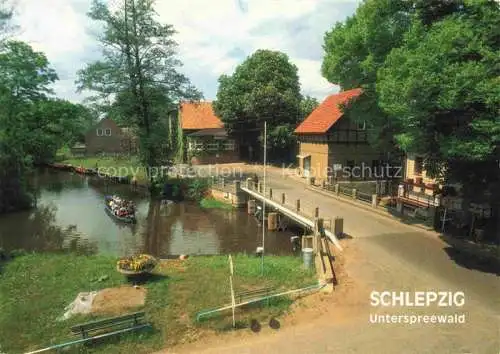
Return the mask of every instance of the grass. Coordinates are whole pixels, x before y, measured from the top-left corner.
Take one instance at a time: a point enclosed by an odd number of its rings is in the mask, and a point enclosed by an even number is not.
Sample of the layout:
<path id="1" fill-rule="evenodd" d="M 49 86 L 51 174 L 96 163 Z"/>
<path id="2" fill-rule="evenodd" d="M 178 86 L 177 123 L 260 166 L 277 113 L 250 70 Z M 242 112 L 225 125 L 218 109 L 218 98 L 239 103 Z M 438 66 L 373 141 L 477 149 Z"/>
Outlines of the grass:
<path id="1" fill-rule="evenodd" d="M 211 198 L 204 198 L 200 201 L 200 205 L 202 208 L 209 209 L 219 209 L 230 210 L 234 208 L 231 204 Z"/>
<path id="2" fill-rule="evenodd" d="M 90 316 L 81 316 L 62 322 L 56 320 L 79 292 L 98 290 L 126 283 L 125 278 L 114 270 L 116 259 L 105 256 L 86 256 L 43 254 L 33 254 L 18 257 L 4 264 L 0 271 L 0 352 L 24 352 L 71 340 L 69 326 L 96 319 Z M 154 331 L 130 334 L 103 342 L 98 345 L 70 347 L 70 352 L 82 352 L 122 353 L 132 351 L 136 353 L 147 353 L 166 347 L 195 340 L 210 331 L 223 331 L 231 328 L 232 320 L 230 311 L 218 317 L 199 323 L 194 322 L 197 311 L 230 303 L 227 256 L 193 257 L 185 261 L 169 261 L 157 266 L 155 277 L 146 282 L 147 292 L 145 311 Z M 236 255 L 234 259 L 234 282 L 236 292 L 266 286 L 275 286 L 281 289 L 292 289 L 315 284 L 315 272 L 302 269 L 300 258 L 267 256 L 265 260 L 265 275 L 261 277 L 261 259 L 252 256 Z M 292 301 L 284 298 L 272 302 L 270 306 L 253 306 L 237 312 L 238 324 L 248 324 L 250 319 L 266 321 L 283 313 Z M 103 275 L 109 275 L 108 279 L 102 282 L 94 281 Z"/>
<path id="3" fill-rule="evenodd" d="M 81 166 L 87 168 L 95 168 L 96 164 L 103 173 L 110 173 L 111 175 L 123 177 L 135 175 L 139 183 L 147 180 L 145 167 L 141 165 L 137 157 L 134 156 L 130 157 L 121 156 L 119 157 L 73 157 L 65 159 L 60 163 L 70 164 L 74 166 Z"/>

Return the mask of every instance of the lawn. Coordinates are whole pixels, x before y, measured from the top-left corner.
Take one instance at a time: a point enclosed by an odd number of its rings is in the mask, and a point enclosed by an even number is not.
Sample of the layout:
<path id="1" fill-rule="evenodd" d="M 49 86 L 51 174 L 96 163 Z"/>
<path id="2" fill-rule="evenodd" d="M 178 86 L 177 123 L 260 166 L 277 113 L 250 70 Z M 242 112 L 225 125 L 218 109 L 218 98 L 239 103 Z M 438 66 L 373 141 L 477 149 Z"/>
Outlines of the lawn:
<path id="1" fill-rule="evenodd" d="M 205 209 L 221 209 L 230 210 L 234 208 L 231 204 L 211 198 L 203 198 L 200 202 L 200 206 Z"/>
<path id="2" fill-rule="evenodd" d="M 0 352 L 24 352 L 71 340 L 70 325 L 96 319 L 90 316 L 81 316 L 62 322 L 55 320 L 64 313 L 64 308 L 81 292 L 117 286 L 126 283 L 126 279 L 115 271 L 116 259 L 105 256 L 84 256 L 55 254 L 32 254 L 15 258 L 3 264 L 0 270 Z M 85 347 L 85 352 L 120 353 L 130 352 L 145 353 L 182 343 L 192 341 L 209 332 L 217 331 L 222 332 L 231 328 L 232 320 L 230 311 L 222 315 L 199 323 L 195 322 L 195 314 L 201 310 L 228 304 L 230 299 L 229 292 L 227 256 L 192 257 L 186 261 L 164 261 L 156 268 L 154 277 L 145 284 L 147 291 L 145 309 L 146 315 L 153 325 L 153 331 L 131 334 L 93 346 Z M 275 286 L 284 290 L 293 289 L 317 283 L 314 272 L 302 269 L 300 258 L 267 256 L 265 260 L 265 275 L 261 277 L 261 259 L 252 256 L 238 255 L 234 259 L 234 282 L 236 291 L 268 286 Z M 283 298 L 272 302 L 270 306 L 253 306 L 237 312 L 237 319 L 240 325 L 248 323 L 250 319 L 266 321 L 283 313 L 291 303 L 290 299 Z M 84 347 L 71 347 L 70 352 L 81 352 Z M 102 275 L 108 275 L 107 281 L 96 281 Z"/>

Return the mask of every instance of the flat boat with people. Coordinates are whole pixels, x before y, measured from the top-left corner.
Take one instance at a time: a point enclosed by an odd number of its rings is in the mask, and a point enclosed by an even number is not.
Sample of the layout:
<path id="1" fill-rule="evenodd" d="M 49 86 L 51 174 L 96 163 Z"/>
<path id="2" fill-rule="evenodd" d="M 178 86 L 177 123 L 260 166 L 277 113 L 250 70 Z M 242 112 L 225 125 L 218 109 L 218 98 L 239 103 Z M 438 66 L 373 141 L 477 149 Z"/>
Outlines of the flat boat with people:
<path id="1" fill-rule="evenodd" d="M 105 196 L 105 209 L 111 216 L 120 221 L 127 223 L 136 223 L 135 210 L 135 206 L 133 202 L 122 199 L 119 197 L 114 195 L 112 196 Z"/>

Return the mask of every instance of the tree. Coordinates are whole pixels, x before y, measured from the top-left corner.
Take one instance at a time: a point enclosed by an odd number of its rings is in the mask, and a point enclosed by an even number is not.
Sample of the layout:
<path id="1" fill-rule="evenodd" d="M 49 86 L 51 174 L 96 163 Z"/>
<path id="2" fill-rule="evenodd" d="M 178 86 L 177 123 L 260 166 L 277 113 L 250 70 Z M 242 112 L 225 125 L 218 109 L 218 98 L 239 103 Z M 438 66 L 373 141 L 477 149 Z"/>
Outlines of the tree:
<path id="1" fill-rule="evenodd" d="M 57 78 L 55 71 L 51 69 L 48 61 L 43 53 L 36 52 L 28 45 L 22 42 L 12 41 L 6 43 L 0 53 L 0 100 L 0 106 L 5 108 L 0 111 L 0 213 L 7 211 L 29 206 L 30 202 L 25 187 L 25 176 L 29 171 L 32 162 L 36 159 L 34 155 L 36 140 L 40 131 L 32 128 L 39 126 L 33 114 L 39 101 L 44 100 L 51 91 L 49 87 Z"/>
<path id="2" fill-rule="evenodd" d="M 380 109 L 376 90 L 377 74 L 378 69 L 384 64 L 386 56 L 395 48 L 399 47 L 402 43 L 405 32 L 409 29 L 411 22 L 411 12 L 413 8 L 411 1 L 389 0 L 365 0 L 358 8 L 355 14 L 344 22 L 337 23 L 332 30 L 326 33 L 324 40 L 325 57 L 322 64 L 322 74 L 328 81 L 340 85 L 343 90 L 361 87 L 365 93 L 357 99 L 356 105 L 350 105 L 345 111 L 357 122 L 366 122 L 369 141 L 373 146 L 377 146 L 389 152 L 393 150 L 396 146 L 392 137 L 398 129 L 393 124 L 386 113 Z"/>
<path id="3" fill-rule="evenodd" d="M 381 108 L 402 128 L 396 136 L 396 141 L 406 151 L 419 153 L 426 156 L 426 169 L 439 178 L 444 170 L 448 179 L 461 182 L 471 195 L 479 196 L 480 185 L 485 190 L 491 182 L 498 182 L 498 165 L 500 138 L 500 119 L 497 111 L 500 106 L 500 86 L 498 81 L 500 62 L 498 55 L 499 45 L 500 12 L 498 6 L 493 0 L 468 1 L 456 12 L 429 26 L 427 22 L 416 20 L 405 36 L 404 45 L 393 50 L 387 57 L 383 67 L 379 70 L 377 87 Z"/>
<path id="4" fill-rule="evenodd" d="M 158 122 L 165 118 L 165 103 L 177 102 L 181 99 L 198 99 L 202 96 L 190 83 L 188 79 L 176 70 L 182 63 L 175 57 L 177 44 L 172 38 L 175 32 L 172 26 L 159 23 L 156 18 L 153 0 L 124 0 L 113 14 L 103 0 L 94 0 L 89 14 L 90 18 L 103 24 L 105 32 L 98 38 L 103 47 L 103 59 L 90 64 L 79 72 L 79 90 L 91 90 L 97 92 L 101 98 L 109 100 L 116 96 L 123 112 L 127 112 L 127 120 L 137 127 L 140 139 L 140 149 L 142 162 L 149 167 L 155 166 L 158 160 L 155 145 L 158 140 Z M 164 100 L 162 104 L 158 106 L 158 92 Z M 151 183 L 153 178 L 148 167 Z"/>
<path id="5" fill-rule="evenodd" d="M 219 79 L 219 86 L 216 100 L 214 104 L 214 111 L 221 119 L 231 135 L 235 136 L 241 145 L 250 147 L 251 151 L 259 152 L 259 136 L 262 136 L 263 128 L 263 122 L 267 121 L 270 145 L 270 157 L 278 158 L 283 151 L 290 151 L 290 141 L 284 137 L 290 136 L 297 123 L 301 118 L 301 98 L 297 67 L 291 64 L 287 55 L 278 51 L 258 50 L 237 67 L 232 76 L 222 75 Z M 251 160 L 256 157 L 249 154 Z"/>
<path id="6" fill-rule="evenodd" d="M 300 104 L 301 116 L 301 120 L 302 120 L 306 118 L 319 106 L 319 102 L 316 98 L 309 96 L 304 96 L 301 101 Z"/>
<path id="7" fill-rule="evenodd" d="M 13 9 L 9 6 L 8 5 L 6 0 L 0 0 L 0 44 L 1 44 L 7 39 L 9 34 L 13 29 L 13 27 L 11 21 L 13 13 Z"/>

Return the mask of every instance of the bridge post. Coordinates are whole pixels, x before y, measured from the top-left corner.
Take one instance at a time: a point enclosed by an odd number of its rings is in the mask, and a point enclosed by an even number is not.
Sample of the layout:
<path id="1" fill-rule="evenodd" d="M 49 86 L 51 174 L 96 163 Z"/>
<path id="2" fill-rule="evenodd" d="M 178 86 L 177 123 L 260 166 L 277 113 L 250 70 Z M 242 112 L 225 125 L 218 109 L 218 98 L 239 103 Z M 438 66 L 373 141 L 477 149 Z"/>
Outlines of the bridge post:
<path id="1" fill-rule="evenodd" d="M 251 178 L 247 178 L 246 181 L 246 188 L 249 189 L 251 188 L 251 184 L 252 180 Z"/>
<path id="2" fill-rule="evenodd" d="M 260 193 L 262 193 L 262 183 L 259 181 L 257 184 L 257 191 Z"/>
<path id="3" fill-rule="evenodd" d="M 372 207 L 376 208 L 378 203 L 378 196 L 377 194 L 373 194 L 372 197 Z"/>
<path id="4" fill-rule="evenodd" d="M 225 178 L 223 177 L 221 177 L 221 183 L 222 187 L 225 187 Z"/>
<path id="5" fill-rule="evenodd" d="M 247 207 L 247 213 L 251 215 L 255 214 L 256 208 L 256 200 L 252 199 L 250 200 L 248 200 Z"/>
<path id="6" fill-rule="evenodd" d="M 339 195 L 340 191 L 339 185 L 338 183 L 334 185 L 334 191 L 336 195 Z"/>
<path id="7" fill-rule="evenodd" d="M 315 211 L 314 217 L 317 218 L 319 217 L 319 207 L 317 207 L 316 206 Z"/>
<path id="8" fill-rule="evenodd" d="M 335 217 L 334 224 L 334 235 L 340 238 L 341 237 L 343 236 L 343 218 L 337 217 Z"/>
<path id="9" fill-rule="evenodd" d="M 352 197 L 355 201 L 357 198 L 357 191 L 356 189 L 352 189 Z"/>
<path id="10" fill-rule="evenodd" d="M 268 222 L 268 229 L 269 231 L 273 231 L 277 230 L 278 226 L 278 213 L 274 213 L 273 211 L 273 213 L 269 213 L 267 218 Z"/>
<path id="11" fill-rule="evenodd" d="M 270 188 L 269 191 L 269 198 L 272 199 L 272 188 Z"/>
<path id="12" fill-rule="evenodd" d="M 285 193 L 282 193 L 282 199 L 281 200 L 282 204 L 285 204 L 286 199 L 285 198 Z"/>
<path id="13" fill-rule="evenodd" d="M 314 227 L 313 244 L 313 248 L 315 253 L 318 254 L 320 253 L 321 231 L 323 228 L 323 219 L 321 218 L 316 218 L 315 221 Z"/>
<path id="14" fill-rule="evenodd" d="M 300 210 L 300 199 L 297 199 L 296 204 L 296 211 L 299 212 Z"/>
<path id="15" fill-rule="evenodd" d="M 403 205 L 402 201 L 398 198 L 397 202 L 396 207 L 398 213 L 403 214 Z"/>

